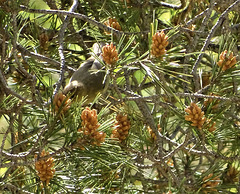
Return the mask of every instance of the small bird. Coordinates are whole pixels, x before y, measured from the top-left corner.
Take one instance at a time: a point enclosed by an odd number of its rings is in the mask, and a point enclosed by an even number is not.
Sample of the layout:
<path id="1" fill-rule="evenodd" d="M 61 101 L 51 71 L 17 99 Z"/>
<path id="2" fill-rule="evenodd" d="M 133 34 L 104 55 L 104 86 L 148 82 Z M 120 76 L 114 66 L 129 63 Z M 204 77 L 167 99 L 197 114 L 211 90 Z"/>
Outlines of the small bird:
<path id="1" fill-rule="evenodd" d="M 96 55 L 97 57 L 92 56 L 85 61 L 73 74 L 69 82 L 65 87 L 63 90 L 63 94 L 67 95 L 71 94 L 70 95 L 71 98 L 78 101 L 82 100 L 83 99 L 81 98 L 86 96 L 87 101 L 83 104 L 88 104 L 93 101 L 99 92 L 104 92 L 107 87 L 107 82 L 105 78 L 105 75 L 104 68 L 99 60 L 103 60 L 101 55 L 102 51 L 102 47 L 106 44 L 102 43 L 94 43 L 93 47 L 93 51 L 92 55 Z"/>

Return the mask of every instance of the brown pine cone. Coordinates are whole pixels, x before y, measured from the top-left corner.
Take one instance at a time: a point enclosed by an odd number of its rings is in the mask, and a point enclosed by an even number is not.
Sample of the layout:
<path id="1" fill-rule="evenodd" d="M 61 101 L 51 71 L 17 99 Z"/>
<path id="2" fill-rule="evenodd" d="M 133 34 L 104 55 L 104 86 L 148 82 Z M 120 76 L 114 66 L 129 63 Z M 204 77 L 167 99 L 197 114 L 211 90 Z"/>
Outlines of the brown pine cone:
<path id="1" fill-rule="evenodd" d="M 94 108 L 92 111 L 89 107 L 86 107 L 83 111 L 81 115 L 82 123 L 82 128 L 79 129 L 78 132 L 82 133 L 82 137 L 77 140 L 77 145 L 82 149 L 84 149 L 83 145 L 90 145 L 88 144 L 100 146 L 102 142 L 104 142 L 105 141 L 106 133 L 102 132 L 99 132 L 98 129 L 100 126 L 99 122 L 98 124 L 97 112 Z"/>
<path id="2" fill-rule="evenodd" d="M 218 176 L 214 177 L 213 178 L 213 173 L 208 174 L 210 175 L 204 177 L 203 180 L 204 184 L 203 182 L 202 187 L 204 193 L 213 192 L 217 192 L 217 190 L 215 189 L 220 183 L 220 178 Z"/>
<path id="3" fill-rule="evenodd" d="M 151 137 L 151 140 L 156 141 L 157 138 L 156 135 L 150 127 L 148 127 L 148 131 Z M 160 126 L 158 126 L 158 131 L 161 132 L 161 130 L 162 130 Z"/>
<path id="4" fill-rule="evenodd" d="M 185 119 L 186 121 L 190 121 L 193 123 L 190 125 L 195 126 L 199 129 L 202 129 L 202 127 L 206 119 L 204 116 L 204 112 L 202 111 L 200 107 L 199 107 L 194 103 L 192 102 L 190 107 L 189 105 L 189 107 L 185 109 L 185 112 L 189 113 L 187 114 L 189 115 L 185 115 Z"/>
<path id="5" fill-rule="evenodd" d="M 71 99 L 67 98 L 63 93 L 59 93 L 55 95 L 53 100 L 53 104 L 54 112 L 57 113 L 60 111 L 61 115 L 62 114 L 66 113 L 69 109 L 71 104 Z"/>
<path id="6" fill-rule="evenodd" d="M 226 174 L 226 176 L 224 176 L 224 180 L 229 183 L 232 183 L 239 182 L 239 177 L 240 171 L 233 166 L 230 166 Z"/>
<path id="7" fill-rule="evenodd" d="M 122 30 L 120 25 L 118 21 L 114 18 L 109 18 L 108 21 L 104 22 L 105 25 L 109 27 L 111 27 L 117 30 L 121 31 Z"/>
<path id="8" fill-rule="evenodd" d="M 38 172 L 38 176 L 39 176 L 41 181 L 46 183 L 46 185 L 48 185 L 50 181 L 53 177 L 55 173 L 55 169 L 53 168 L 54 164 L 54 160 L 51 156 L 50 158 L 37 160 L 35 163 L 35 168 Z M 46 152 L 43 150 L 40 156 L 41 157 L 43 157 L 49 155 L 49 152 Z M 35 159 L 37 159 L 37 155 L 35 155 Z"/>
<path id="9" fill-rule="evenodd" d="M 113 44 L 112 42 L 109 46 L 108 44 L 103 47 L 102 50 L 102 54 L 103 60 L 107 63 L 105 64 L 114 65 L 118 60 L 118 53 L 116 49 L 116 45 L 115 47 Z"/>
<path id="10" fill-rule="evenodd" d="M 227 50 L 223 51 L 220 55 L 220 58 L 217 64 L 218 64 L 218 66 L 222 68 L 222 71 L 226 71 L 226 70 L 231 68 L 237 63 L 236 56 L 233 56 L 233 52 L 232 52 L 228 54 L 228 51 Z"/>
<path id="11" fill-rule="evenodd" d="M 130 122 L 127 116 L 126 115 L 118 114 L 116 118 L 117 122 L 115 125 L 115 129 L 112 132 L 111 138 L 115 138 L 119 139 L 120 142 L 124 141 L 127 137 L 131 126 Z"/>
<path id="12" fill-rule="evenodd" d="M 155 33 L 152 38 L 152 45 L 151 52 L 153 56 L 158 57 L 159 57 L 165 54 L 166 52 L 165 48 L 167 47 L 168 43 L 168 36 L 165 35 L 164 31 L 161 31 L 161 33 L 159 32 Z"/>

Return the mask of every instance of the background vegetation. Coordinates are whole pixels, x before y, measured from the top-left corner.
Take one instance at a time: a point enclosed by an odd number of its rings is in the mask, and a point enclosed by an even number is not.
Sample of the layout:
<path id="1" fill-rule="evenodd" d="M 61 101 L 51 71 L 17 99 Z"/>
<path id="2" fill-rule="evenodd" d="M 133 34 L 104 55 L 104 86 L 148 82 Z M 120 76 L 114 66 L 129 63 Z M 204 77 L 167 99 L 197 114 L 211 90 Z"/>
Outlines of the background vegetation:
<path id="1" fill-rule="evenodd" d="M 240 94 L 240 71 L 239 62 L 225 71 L 218 64 L 222 52 L 226 50 L 239 60 L 240 33 L 240 0 L 223 1 L 219 0 L 145 0 L 72 0 L 0 0 L 0 131 L 0 190 L 4 193 L 173 193 L 240 193 Z M 81 102 L 71 102 L 70 108 L 64 112 L 60 108 L 58 112 L 54 111 L 53 99 L 56 94 L 61 92 L 74 71 L 90 56 L 91 46 L 96 42 L 115 43 L 119 59 L 113 66 L 106 65 L 105 69 L 109 76 L 110 83 L 106 92 L 96 98 L 95 103 L 89 105 L 91 109 L 96 109 L 98 122 L 100 126 L 97 130 L 106 133 L 105 141 L 98 145 L 92 145 L 82 141 L 83 135 L 79 129 L 83 129 L 81 114 L 85 108 Z M 151 55 L 152 35 L 163 30 L 168 37 L 168 44 L 165 54 L 157 58 Z M 204 113 L 205 122 L 202 127 L 191 126 L 191 121 L 185 121 L 186 109 L 194 102 Z M 116 121 L 116 115 L 125 115 L 128 131 L 120 136 L 124 136 L 125 140 L 120 141 L 111 134 L 118 129 L 120 121 Z M 105 25 L 109 18 L 115 18 L 122 29 L 117 30 Z M 49 177 L 40 178 L 39 174 L 49 172 Z"/>

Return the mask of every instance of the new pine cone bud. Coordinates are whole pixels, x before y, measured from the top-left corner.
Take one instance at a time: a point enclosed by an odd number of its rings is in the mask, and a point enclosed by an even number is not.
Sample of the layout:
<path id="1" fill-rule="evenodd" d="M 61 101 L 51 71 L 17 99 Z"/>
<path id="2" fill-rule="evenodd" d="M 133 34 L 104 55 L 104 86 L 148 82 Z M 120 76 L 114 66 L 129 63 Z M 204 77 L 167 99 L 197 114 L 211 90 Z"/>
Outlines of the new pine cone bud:
<path id="1" fill-rule="evenodd" d="M 116 121 L 115 128 L 112 132 L 111 138 L 115 138 L 119 139 L 120 142 L 124 141 L 127 137 L 131 126 L 130 122 L 127 116 L 127 115 L 118 114 L 116 117 L 117 123 Z"/>
<path id="2" fill-rule="evenodd" d="M 118 21 L 114 18 L 109 18 L 108 21 L 104 22 L 105 25 L 109 27 L 111 27 L 117 30 L 121 31 L 122 30 L 120 25 Z"/>
<path id="3" fill-rule="evenodd" d="M 100 126 L 99 122 L 98 124 L 97 112 L 94 108 L 92 111 L 89 107 L 86 107 L 83 111 L 81 115 L 82 123 L 82 129 L 81 127 L 78 131 L 83 134 L 83 138 L 79 138 L 77 141 L 77 145 L 78 144 L 80 148 L 85 149 L 81 146 L 83 145 L 90 144 L 100 146 L 101 144 L 101 143 L 105 141 L 106 133 L 102 132 L 100 132 L 97 130 Z"/>
<path id="4" fill-rule="evenodd" d="M 54 160 L 51 156 L 50 158 L 37 160 L 35 163 L 35 168 L 38 172 L 38 175 L 41 181 L 46 183 L 46 185 L 48 185 L 50 181 L 53 177 L 55 173 L 55 169 L 53 168 L 54 164 Z M 43 157 L 49 155 L 49 152 L 45 152 L 44 149 L 41 153 L 40 157 Z M 35 155 L 35 159 L 37 159 L 37 155 Z"/>
<path id="5" fill-rule="evenodd" d="M 53 104 L 54 110 L 57 114 L 60 109 L 60 112 L 64 114 L 65 113 L 67 112 L 70 107 L 71 103 L 71 99 L 67 98 L 63 93 L 59 93 L 55 95 L 53 100 Z"/>
<path id="6" fill-rule="evenodd" d="M 211 104 L 212 105 L 211 108 L 213 110 L 217 109 L 219 106 L 219 102 L 221 101 L 216 99 L 210 98 L 209 98 L 205 100 L 203 104 L 205 108 L 206 107 L 207 107 Z M 209 95 L 214 96 L 219 97 L 219 96 L 212 93 Z"/>
<path id="7" fill-rule="evenodd" d="M 168 43 L 168 36 L 165 35 L 164 31 L 161 31 L 161 33 L 159 32 L 155 33 L 152 38 L 152 45 L 151 52 L 153 56 L 158 57 L 159 57 L 165 54 L 166 52 L 165 48 L 167 47 Z"/>
<path id="8" fill-rule="evenodd" d="M 218 66 L 222 68 L 222 71 L 226 71 L 226 70 L 231 68 L 232 67 L 237 63 L 236 56 L 233 56 L 233 52 L 229 53 L 229 55 L 227 55 L 228 53 L 228 51 L 226 50 L 224 51 L 220 54 L 220 58 L 217 64 L 218 64 Z"/>
<path id="9" fill-rule="evenodd" d="M 193 123 L 190 125 L 195 126 L 199 129 L 202 129 L 202 127 L 206 119 L 204 116 L 204 112 L 202 111 L 200 107 L 199 107 L 194 103 L 192 102 L 190 106 L 189 107 L 185 109 L 185 112 L 189 113 L 187 114 L 189 115 L 185 115 L 185 119 L 186 121 L 190 121 Z"/>
<path id="10" fill-rule="evenodd" d="M 148 127 L 148 131 L 151 137 L 151 140 L 155 141 L 157 139 L 156 135 L 150 127 Z M 161 128 L 159 124 L 158 126 L 158 130 L 160 133 L 162 129 Z"/>
<path id="11" fill-rule="evenodd" d="M 227 172 L 225 177 L 224 178 L 226 182 L 231 183 L 239 182 L 239 177 L 240 171 L 233 166 L 230 166 Z"/>
<path id="12" fill-rule="evenodd" d="M 213 173 L 208 174 L 210 175 L 204 177 L 203 180 L 204 184 L 203 182 L 202 187 L 204 193 L 214 192 L 218 192 L 217 191 L 215 188 L 220 184 L 220 178 L 218 176 L 214 177 L 213 178 Z"/>
<path id="13" fill-rule="evenodd" d="M 118 58 L 118 53 L 116 49 L 116 45 L 115 47 L 113 44 L 112 42 L 109 46 L 108 44 L 103 47 L 102 50 L 102 55 L 103 59 L 106 63 L 110 65 L 114 65 L 117 62 Z"/>

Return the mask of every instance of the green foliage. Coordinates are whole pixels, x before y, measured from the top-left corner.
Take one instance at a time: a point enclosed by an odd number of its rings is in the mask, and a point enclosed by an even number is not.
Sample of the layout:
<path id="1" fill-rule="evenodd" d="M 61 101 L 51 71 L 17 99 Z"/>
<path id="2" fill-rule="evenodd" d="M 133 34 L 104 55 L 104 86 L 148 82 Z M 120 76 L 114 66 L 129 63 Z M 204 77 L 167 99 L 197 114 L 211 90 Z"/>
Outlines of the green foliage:
<path id="1" fill-rule="evenodd" d="M 0 192 L 7 193 L 155 193 L 239 193 L 240 161 L 240 103 L 239 28 L 240 24 L 239 13 L 240 1 L 231 1 L 227 4 L 217 0 L 215 4 L 207 0 L 177 1 L 105 0 L 70 1 L 62 0 L 51 1 L 47 0 L 30 1 L 24 0 L 18 1 L 0 0 L 0 141 Z M 69 95 L 58 105 L 55 100 L 56 94 L 61 92 L 75 70 L 91 56 L 92 45 L 97 42 L 113 43 L 117 48 L 119 60 L 114 64 L 110 65 L 100 61 L 104 68 L 100 70 L 106 72 L 104 83 L 110 82 L 107 90 L 97 95 L 94 101 L 87 106 L 96 109 L 99 126 L 98 131 L 106 134 L 105 140 L 100 146 L 83 143 L 88 140 L 79 141 L 83 136 L 80 129 L 84 128 L 82 115 L 87 97 L 78 102 L 71 101 L 71 106 L 65 110 Z M 43 150 L 48 151 L 54 160 L 55 173 L 49 184 L 41 181 L 34 165 Z M 185 120 L 186 109 L 193 101 L 204 113 L 206 120 L 201 130 L 193 126 L 191 121 Z M 163 30 L 168 37 L 168 43 L 165 54 L 156 59 L 151 52 L 153 43 L 152 35 Z M 125 140 L 121 142 L 112 136 L 113 131 L 117 126 L 116 116 L 120 114 L 126 115 L 131 124 Z M 224 49 L 236 56 L 237 63 L 231 68 L 224 71 L 217 64 Z M 105 24 L 109 18 L 115 18 L 123 31 L 117 31 L 108 27 L 108 34 Z M 101 60 L 101 56 L 93 55 L 96 59 Z M 79 3 L 74 8 L 73 3 Z M 214 122 L 216 127 L 211 128 Z"/>

